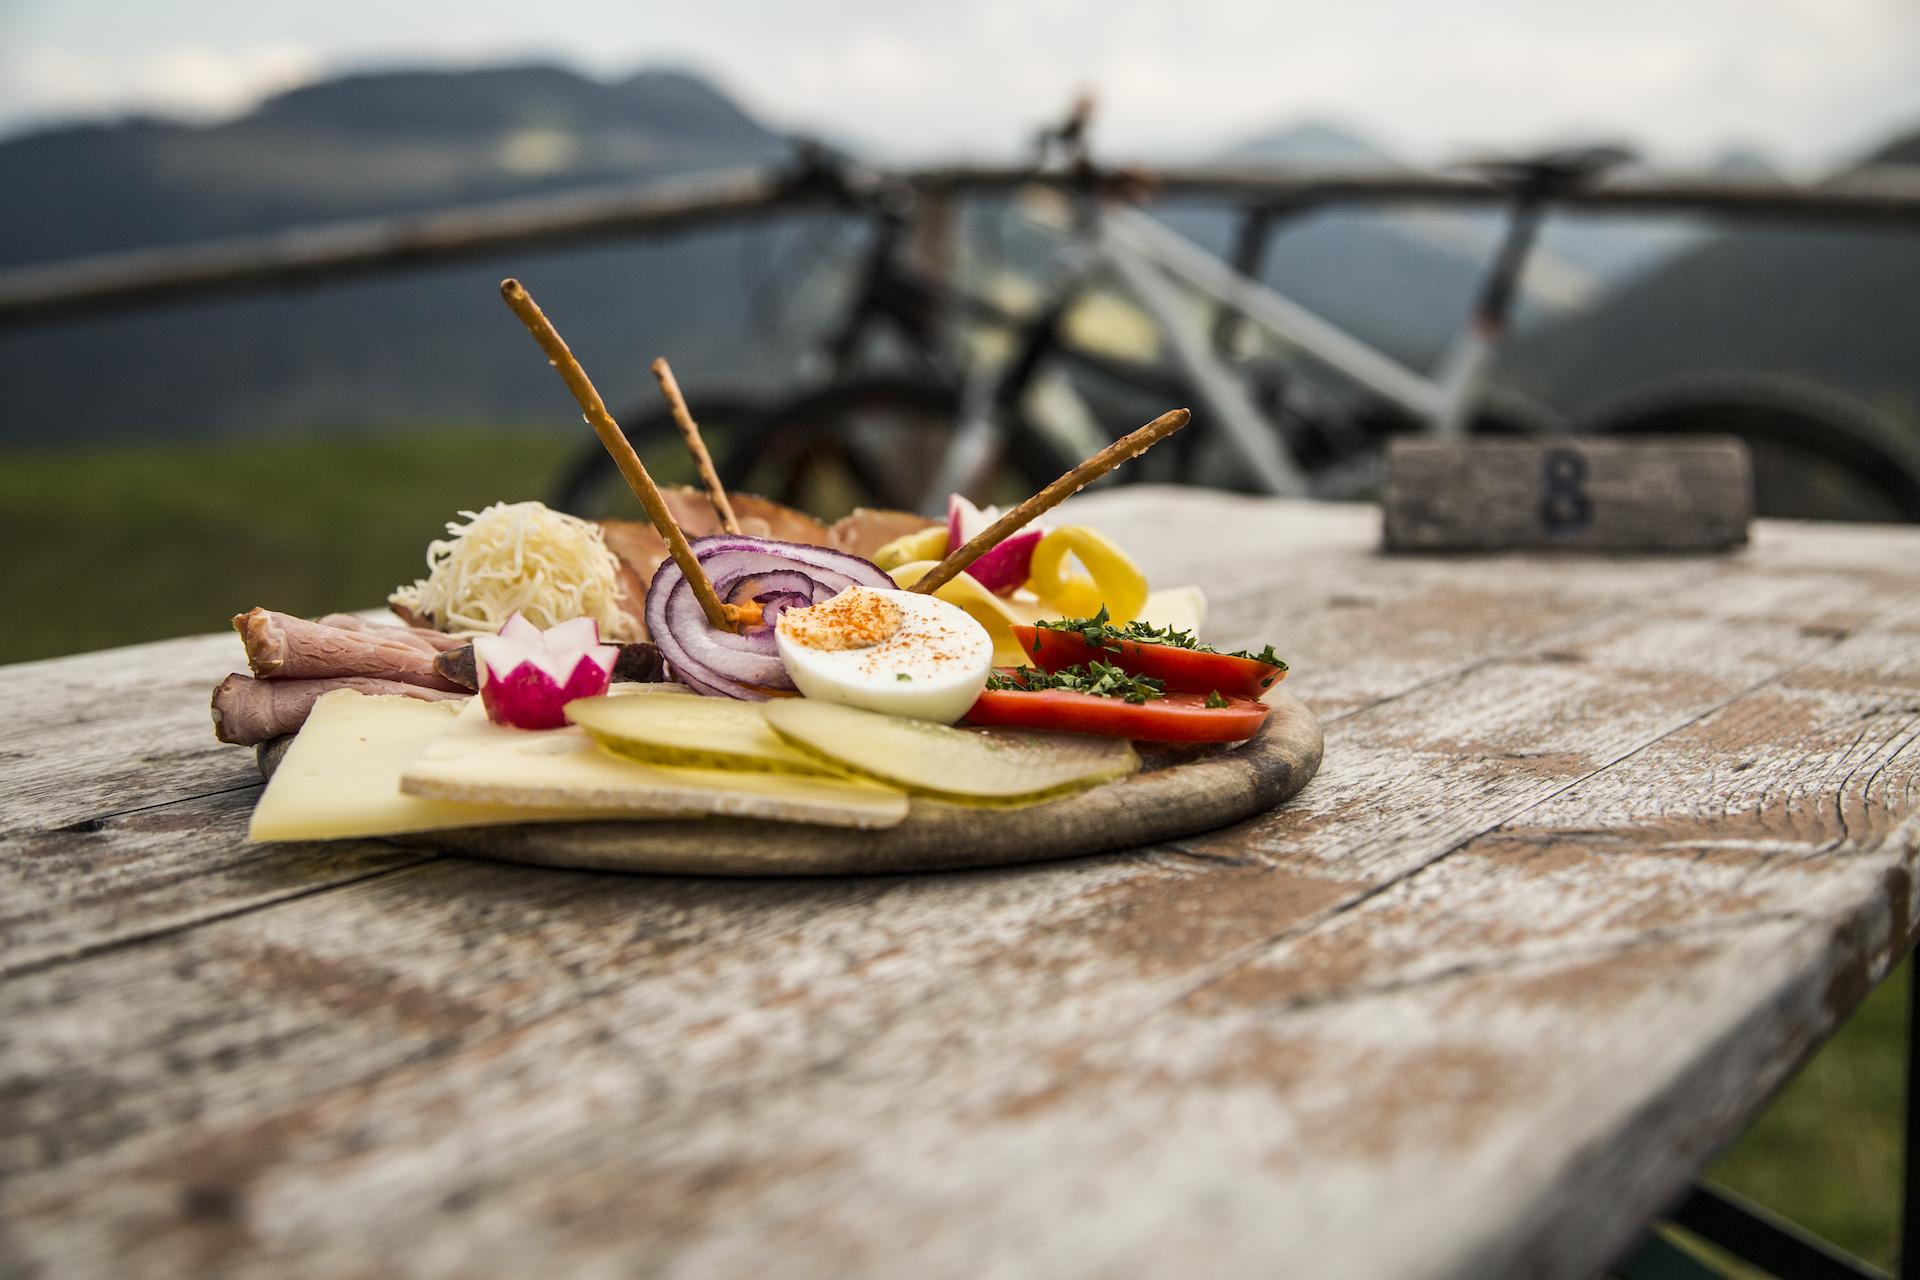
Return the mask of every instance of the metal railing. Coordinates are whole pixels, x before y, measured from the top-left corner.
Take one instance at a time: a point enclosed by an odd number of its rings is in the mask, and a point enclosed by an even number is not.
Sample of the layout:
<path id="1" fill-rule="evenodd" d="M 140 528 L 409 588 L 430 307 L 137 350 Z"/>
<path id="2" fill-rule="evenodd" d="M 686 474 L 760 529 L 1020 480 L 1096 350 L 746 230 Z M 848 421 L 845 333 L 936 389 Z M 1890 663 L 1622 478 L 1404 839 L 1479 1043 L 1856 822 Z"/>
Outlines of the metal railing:
<path id="1" fill-rule="evenodd" d="M 20 326 L 76 315 L 241 291 L 309 286 L 358 275 L 434 265 L 511 250 L 652 235 L 842 203 L 851 180 L 892 183 L 929 197 L 1003 193 L 1035 184 L 1088 184 L 1149 197 L 1213 198 L 1246 208 L 1297 209 L 1328 205 L 1496 206 L 1511 199 L 1511 188 L 1490 178 L 1468 174 L 1322 172 L 1242 168 L 1036 170 L 1030 167 L 936 167 L 886 172 L 834 171 L 803 164 L 796 168 L 764 168 L 474 205 L 435 213 L 363 219 L 179 246 L 106 254 L 0 271 L 0 326 Z M 1920 175 L 1884 169 L 1814 186 L 1769 182 L 1621 177 L 1573 187 L 1550 197 L 1553 206 L 1606 212 L 1693 215 L 1837 225 L 1920 225 Z"/>

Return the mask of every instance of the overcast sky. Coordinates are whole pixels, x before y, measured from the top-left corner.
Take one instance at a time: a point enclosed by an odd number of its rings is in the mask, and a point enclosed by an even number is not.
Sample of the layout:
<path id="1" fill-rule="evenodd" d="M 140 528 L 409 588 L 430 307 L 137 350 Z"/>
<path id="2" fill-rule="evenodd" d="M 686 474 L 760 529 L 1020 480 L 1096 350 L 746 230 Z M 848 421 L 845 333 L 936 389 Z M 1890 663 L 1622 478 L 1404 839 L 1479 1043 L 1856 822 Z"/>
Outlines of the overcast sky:
<path id="1" fill-rule="evenodd" d="M 1129 154 L 1196 153 L 1303 116 L 1346 123 L 1414 159 L 1441 160 L 1468 150 L 1597 137 L 1635 138 L 1666 162 L 1701 162 L 1729 145 L 1753 146 L 1799 170 L 1817 169 L 1920 121 L 1920 4 L 1913 0 L 982 0 L 702 0 L 696 4 L 647 6 L 610 0 L 337 0 L 305 5 L 242 0 L 0 0 L 0 130 L 49 119 L 141 109 L 211 118 L 241 110 L 264 93 L 345 68 L 551 58 L 603 75 L 666 62 L 706 72 L 770 121 L 820 129 L 910 156 L 1005 155 L 1083 84 L 1101 92 L 1103 146 Z"/>

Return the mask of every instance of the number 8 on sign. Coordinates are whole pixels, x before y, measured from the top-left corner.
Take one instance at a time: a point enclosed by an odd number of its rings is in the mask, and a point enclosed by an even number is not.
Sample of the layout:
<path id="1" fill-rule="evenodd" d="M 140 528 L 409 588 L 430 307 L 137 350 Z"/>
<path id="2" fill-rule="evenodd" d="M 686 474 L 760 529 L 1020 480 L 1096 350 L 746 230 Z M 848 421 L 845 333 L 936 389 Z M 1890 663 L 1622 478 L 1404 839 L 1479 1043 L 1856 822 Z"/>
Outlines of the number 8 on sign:
<path id="1" fill-rule="evenodd" d="M 1571 535 L 1586 529 L 1592 518 L 1592 505 L 1582 485 L 1588 474 L 1588 462 L 1584 456 L 1572 449 L 1561 448 L 1547 450 L 1543 456 L 1544 490 L 1540 508 L 1542 522 L 1547 532 L 1553 535 Z"/>

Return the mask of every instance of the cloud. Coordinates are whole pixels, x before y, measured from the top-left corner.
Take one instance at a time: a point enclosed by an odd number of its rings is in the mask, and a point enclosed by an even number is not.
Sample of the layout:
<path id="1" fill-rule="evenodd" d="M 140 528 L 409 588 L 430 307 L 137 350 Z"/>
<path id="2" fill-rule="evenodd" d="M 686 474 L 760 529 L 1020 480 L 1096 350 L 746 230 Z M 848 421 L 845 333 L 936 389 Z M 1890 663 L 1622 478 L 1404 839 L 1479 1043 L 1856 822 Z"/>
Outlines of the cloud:
<path id="1" fill-rule="evenodd" d="M 1218 0 L 813 0 L 715 0 L 636 15 L 622 0 L 551 0 L 537 7 L 500 0 L 336 0 L 307 14 L 241 0 L 184 0 L 159 7 L 125 0 L 12 0 L 24 7 L 0 10 L 0 114 L 14 117 L 142 107 L 217 115 L 328 66 L 559 56 L 607 75 L 663 59 L 710 70 L 768 119 L 879 144 L 896 155 L 1012 154 L 1082 86 L 1101 93 L 1098 141 L 1119 154 L 1194 155 L 1303 115 L 1348 121 L 1417 159 L 1441 160 L 1469 147 L 1517 147 L 1577 137 L 1638 138 L 1669 159 L 1700 160 L 1736 137 L 1803 165 L 1837 158 L 1920 116 L 1920 7 L 1907 0 L 1612 0 L 1603 6 L 1554 0 Z"/>
<path id="2" fill-rule="evenodd" d="M 281 42 L 226 48 L 210 43 L 181 42 L 119 56 L 55 47 L 32 47 L 0 53 L 0 112 L 17 119 L 83 116 L 145 109 L 200 118 L 220 117 L 241 111 L 265 96 L 314 79 L 323 63 L 316 51 L 297 44 Z"/>
<path id="3" fill-rule="evenodd" d="M 726 66 L 773 116 L 819 122 L 904 152 L 1010 151 L 1083 85 L 1100 91 L 1100 141 L 1121 151 L 1186 154 L 1305 115 L 1347 120 L 1422 159 L 1441 160 L 1470 147 L 1518 147 L 1574 138 L 1634 138 L 1668 160 L 1703 160 L 1733 138 L 1748 138 L 1802 165 L 1831 160 L 1920 115 L 1920 11 L 1903 0 L 1617 0 L 1602 7 L 1521 0 L 1348 0 L 1337 6 L 1299 0 L 1202 0 L 1175 6 L 1151 0 L 977 0 L 938 7 L 842 5 L 838 16 L 732 46 Z"/>

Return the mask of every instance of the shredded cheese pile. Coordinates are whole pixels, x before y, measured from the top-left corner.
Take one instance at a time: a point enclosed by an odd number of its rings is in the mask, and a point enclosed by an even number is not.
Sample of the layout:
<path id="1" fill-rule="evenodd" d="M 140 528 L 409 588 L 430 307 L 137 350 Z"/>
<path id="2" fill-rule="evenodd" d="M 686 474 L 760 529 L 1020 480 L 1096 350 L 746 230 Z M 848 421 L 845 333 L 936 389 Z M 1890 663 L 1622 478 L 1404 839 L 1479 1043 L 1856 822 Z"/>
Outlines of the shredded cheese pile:
<path id="1" fill-rule="evenodd" d="M 448 522 L 449 539 L 431 541 L 427 550 L 428 577 L 394 590 L 388 603 L 407 608 L 447 632 L 494 632 L 516 611 L 541 629 L 578 617 L 594 617 L 605 641 L 637 639 L 639 624 L 619 607 L 619 561 L 606 545 L 599 526 L 552 510 L 536 501 L 492 504 L 479 512 L 461 511 L 468 523 Z"/>

